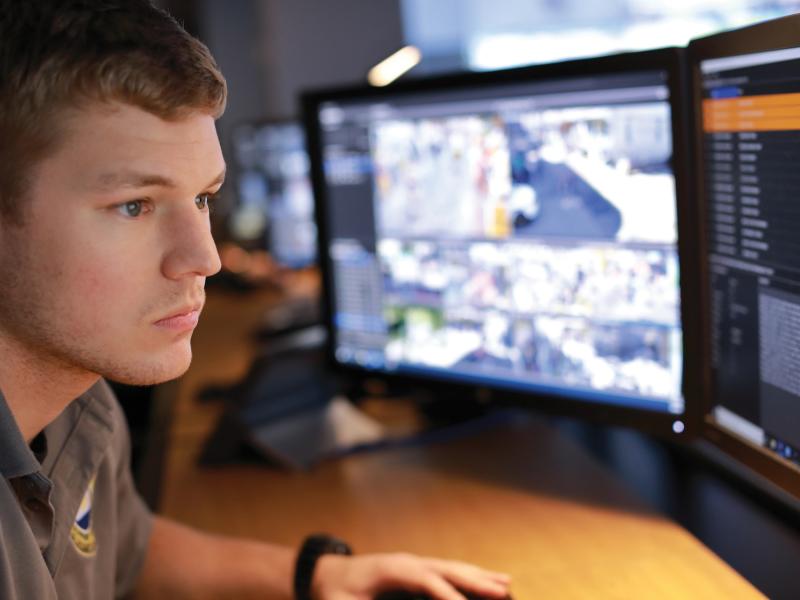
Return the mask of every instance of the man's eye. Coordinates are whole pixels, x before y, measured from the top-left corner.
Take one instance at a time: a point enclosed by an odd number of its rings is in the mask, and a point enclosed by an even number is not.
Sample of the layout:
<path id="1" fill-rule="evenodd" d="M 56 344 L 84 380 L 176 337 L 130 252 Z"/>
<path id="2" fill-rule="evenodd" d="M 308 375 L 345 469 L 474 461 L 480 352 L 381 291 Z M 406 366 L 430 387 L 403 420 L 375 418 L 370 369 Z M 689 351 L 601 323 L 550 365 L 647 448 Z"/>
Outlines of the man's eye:
<path id="1" fill-rule="evenodd" d="M 207 193 L 198 195 L 195 199 L 195 203 L 199 210 L 203 210 L 210 209 L 214 202 L 215 198 L 214 194 Z"/>
<path id="2" fill-rule="evenodd" d="M 117 207 L 120 213 L 121 213 L 125 216 L 133 218 L 140 216 L 143 211 L 143 200 L 134 200 L 122 204 Z"/>

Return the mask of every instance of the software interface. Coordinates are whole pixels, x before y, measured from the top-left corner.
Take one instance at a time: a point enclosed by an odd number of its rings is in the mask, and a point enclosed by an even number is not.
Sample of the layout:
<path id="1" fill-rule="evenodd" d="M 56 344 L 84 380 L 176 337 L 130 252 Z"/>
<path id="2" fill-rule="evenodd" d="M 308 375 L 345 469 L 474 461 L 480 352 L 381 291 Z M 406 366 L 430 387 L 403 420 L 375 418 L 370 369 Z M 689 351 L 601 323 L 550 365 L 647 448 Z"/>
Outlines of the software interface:
<path id="1" fill-rule="evenodd" d="M 657 72 L 627 74 L 381 98 L 377 101 L 325 102 L 319 108 L 324 166 L 337 361 L 366 368 L 555 394 L 669 412 L 682 412 L 682 357 L 675 185 L 671 168 L 672 130 L 666 73 Z"/>
<path id="2" fill-rule="evenodd" d="M 713 336 L 714 409 L 712 415 L 718 425 L 797 464 L 800 445 L 800 237 L 800 203 L 800 48 L 702 61 L 703 101 L 704 175 L 709 215 L 709 250 Z"/>
<path id="3" fill-rule="evenodd" d="M 243 223 L 234 223 L 234 229 L 247 230 L 256 224 L 266 237 L 265 245 L 277 261 L 290 266 L 306 266 L 316 260 L 316 228 L 313 211 L 313 196 L 309 176 L 309 162 L 302 128 L 296 123 L 273 123 L 275 124 L 239 126 L 234 133 L 234 153 L 236 164 L 236 180 L 239 203 L 235 216 Z"/>

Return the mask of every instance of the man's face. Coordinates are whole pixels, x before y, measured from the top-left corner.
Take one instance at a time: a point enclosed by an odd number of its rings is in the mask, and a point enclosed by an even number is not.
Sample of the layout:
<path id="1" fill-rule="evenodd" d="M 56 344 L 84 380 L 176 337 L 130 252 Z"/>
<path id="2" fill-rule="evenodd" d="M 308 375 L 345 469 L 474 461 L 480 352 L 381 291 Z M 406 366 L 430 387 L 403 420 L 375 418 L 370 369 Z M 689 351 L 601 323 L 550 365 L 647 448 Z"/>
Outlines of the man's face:
<path id="1" fill-rule="evenodd" d="M 56 153 L 35 167 L 24 211 L 25 223 L 20 228 L 0 222 L 0 334 L 25 347 L 33 355 L 72 370 L 99 374 L 125 383 L 148 384 L 174 378 L 187 370 L 191 357 L 190 338 L 204 300 L 204 280 L 219 270 L 219 260 L 210 232 L 207 197 L 218 190 L 225 167 L 212 117 L 198 112 L 178 122 L 168 122 L 131 106 L 115 104 L 111 110 L 103 105 L 85 109 L 68 116 L 63 142 Z"/>

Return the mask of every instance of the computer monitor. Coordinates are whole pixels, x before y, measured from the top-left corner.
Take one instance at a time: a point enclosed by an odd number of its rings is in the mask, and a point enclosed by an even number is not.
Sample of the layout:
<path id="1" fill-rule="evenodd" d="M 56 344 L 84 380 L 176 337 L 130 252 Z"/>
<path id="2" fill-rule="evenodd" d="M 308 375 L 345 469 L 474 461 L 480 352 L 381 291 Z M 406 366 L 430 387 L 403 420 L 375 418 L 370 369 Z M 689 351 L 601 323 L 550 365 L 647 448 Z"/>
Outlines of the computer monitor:
<path id="1" fill-rule="evenodd" d="M 340 369 L 414 381 L 465 398 L 469 395 L 603 419 L 670 434 L 687 432 L 691 366 L 684 364 L 684 342 L 697 328 L 684 329 L 680 282 L 687 277 L 678 253 L 678 231 L 686 200 L 682 53 L 677 48 L 519 69 L 419 80 L 382 89 L 348 89 L 309 93 L 303 99 L 316 202 L 331 360 Z"/>
<path id="2" fill-rule="evenodd" d="M 261 240 L 258 244 L 270 252 L 274 259 L 287 267 L 306 267 L 316 262 L 316 228 L 313 215 L 313 198 L 308 173 L 309 168 L 303 130 L 299 123 L 286 121 L 240 124 L 233 132 L 233 165 L 237 202 L 231 218 L 230 227 L 235 238 L 243 240 L 256 236 Z"/>
<path id="3" fill-rule="evenodd" d="M 704 351 L 712 358 L 705 376 L 708 387 L 704 434 L 719 446 L 800 498 L 800 247 L 800 112 L 800 17 L 794 16 L 693 41 L 688 49 L 694 85 L 696 163 L 700 217 L 704 226 Z"/>

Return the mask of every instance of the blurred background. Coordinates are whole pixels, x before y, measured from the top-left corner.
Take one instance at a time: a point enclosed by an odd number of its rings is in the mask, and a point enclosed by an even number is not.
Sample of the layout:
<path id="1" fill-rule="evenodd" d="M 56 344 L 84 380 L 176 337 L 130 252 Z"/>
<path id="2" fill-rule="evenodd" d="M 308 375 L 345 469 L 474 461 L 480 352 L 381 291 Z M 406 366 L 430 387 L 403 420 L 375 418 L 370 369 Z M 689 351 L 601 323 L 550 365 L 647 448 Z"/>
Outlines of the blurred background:
<path id="1" fill-rule="evenodd" d="M 800 0 L 671 0 L 611 0 L 590 4 L 576 0 L 343 0 L 332 2 L 308 0 L 154 0 L 210 47 L 228 81 L 229 95 L 227 111 L 217 125 L 230 173 L 216 206 L 212 222 L 223 260 L 223 272 L 208 283 L 230 289 L 276 288 L 285 299 L 280 310 L 264 319 L 264 332 L 318 321 L 316 288 L 305 278 L 293 278 L 293 273 L 313 271 L 316 255 L 316 230 L 313 218 L 313 202 L 297 98 L 304 90 L 367 84 L 368 71 L 399 49 L 412 46 L 419 50 L 419 62 L 402 76 L 406 79 L 461 71 L 488 70 L 688 43 L 689 39 L 800 11 Z M 132 388 L 120 385 L 115 387 L 131 423 L 135 468 L 146 446 L 152 414 L 152 388 Z"/>
<path id="2" fill-rule="evenodd" d="M 419 53 L 403 79 L 467 71 L 482 71 L 669 46 L 684 46 L 691 39 L 800 11 L 800 0 L 608 0 L 592 3 L 569 0 L 355 0 L 155 0 L 209 47 L 229 83 L 228 108 L 217 126 L 229 173 L 212 217 L 224 271 L 207 282 L 217 303 L 204 316 L 201 334 L 194 341 L 195 351 L 206 360 L 181 380 L 154 389 L 115 386 L 130 423 L 134 453 L 134 471 L 145 498 L 155 507 L 161 495 L 179 506 L 184 479 L 169 479 L 172 462 L 191 474 L 201 443 L 224 410 L 221 402 L 244 397 L 248 388 L 270 398 L 273 391 L 254 385 L 270 361 L 280 335 L 319 324 L 316 236 L 309 168 L 297 99 L 303 91 L 368 84 L 368 72 L 400 49 L 412 47 Z M 683 525 L 763 590 L 780 589 L 784 578 L 794 574 L 795 551 L 773 558 L 775 539 L 794 549 L 797 537 L 780 505 L 754 506 L 749 497 L 730 496 L 717 480 L 700 477 L 685 456 L 632 431 L 622 431 L 609 438 L 602 429 L 569 422 L 564 427 L 581 439 L 592 455 L 608 463 L 651 504 Z M 245 354 L 219 352 L 218 339 L 237 349 L 249 343 L 246 357 L 257 357 L 244 372 Z M 731 540 L 730 524 L 736 522 L 737 539 Z M 753 555 L 769 557 L 753 566 Z M 165 453 L 170 444 L 177 449 L 171 456 Z M 265 297 L 271 309 L 262 312 Z"/>
<path id="3" fill-rule="evenodd" d="M 608 0 L 594 4 L 573 0 L 361 0 L 316 1 L 312 0 L 158 0 L 161 4 L 209 46 L 227 78 L 230 92 L 228 108 L 218 125 L 224 152 L 235 168 L 252 166 L 242 154 L 242 146 L 258 144 L 248 126 L 258 123 L 298 119 L 297 95 L 305 90 L 365 83 L 370 68 L 404 46 L 413 46 L 420 51 L 420 62 L 403 77 L 416 77 L 464 70 L 489 70 L 627 51 L 686 44 L 690 39 L 800 11 L 799 0 Z M 251 177 L 250 184 L 227 185 L 217 211 L 218 222 L 225 225 L 217 236 L 253 246 L 261 244 L 269 221 L 266 190 L 258 190 Z M 281 142 L 267 140 L 260 143 L 302 146 L 296 134 L 288 133 Z M 290 262 L 302 261 L 310 242 L 301 240 Z M 310 217 L 310 206 L 298 206 L 294 212 L 302 220 Z M 302 166 L 297 159 L 287 167 L 295 179 Z M 314 237 L 307 227 L 297 235 Z"/>

